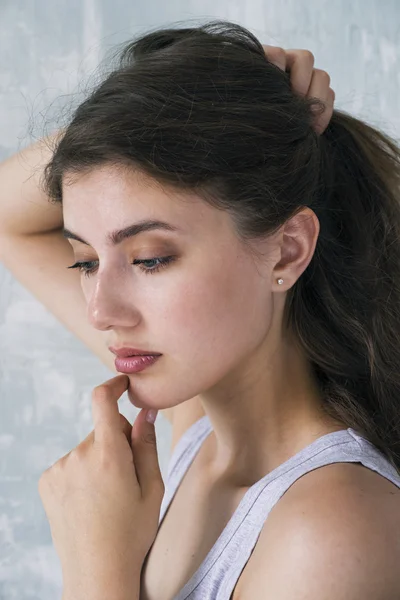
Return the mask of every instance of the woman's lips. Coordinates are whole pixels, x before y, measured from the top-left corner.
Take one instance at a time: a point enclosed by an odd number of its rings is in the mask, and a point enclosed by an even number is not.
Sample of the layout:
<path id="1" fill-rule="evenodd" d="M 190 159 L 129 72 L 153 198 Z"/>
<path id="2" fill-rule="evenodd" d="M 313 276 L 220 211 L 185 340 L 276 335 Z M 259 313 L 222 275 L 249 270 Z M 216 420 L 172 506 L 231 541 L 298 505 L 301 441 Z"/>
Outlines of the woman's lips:
<path id="1" fill-rule="evenodd" d="M 123 358 L 115 358 L 115 364 L 116 370 L 119 372 L 128 374 L 138 372 L 143 370 L 154 363 L 158 359 L 163 355 L 147 355 L 145 356 L 134 356 Z"/>

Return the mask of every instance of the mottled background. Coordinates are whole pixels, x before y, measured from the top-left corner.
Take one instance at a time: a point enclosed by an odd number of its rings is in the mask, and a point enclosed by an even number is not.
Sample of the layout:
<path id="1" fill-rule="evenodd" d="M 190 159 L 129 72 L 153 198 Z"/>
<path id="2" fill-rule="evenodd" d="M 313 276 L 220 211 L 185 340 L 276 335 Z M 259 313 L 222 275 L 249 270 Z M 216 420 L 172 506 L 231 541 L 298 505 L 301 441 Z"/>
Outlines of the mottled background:
<path id="1" fill-rule="evenodd" d="M 246 26 L 264 43 L 291 48 L 308 48 L 315 54 L 315 66 L 328 71 L 336 97 L 336 105 L 382 128 L 399 139 L 400 37 L 400 2 L 396 0 L 189 0 L 146 0 L 0 0 L 0 161 L 63 123 L 71 106 L 83 97 L 95 71 L 115 46 L 150 28 L 185 25 L 191 20 L 198 24 L 214 18 L 224 18 Z M 0 435 L 0 600 L 54 600 L 61 597 L 61 571 L 37 488 L 38 480 L 43 471 L 78 444 L 93 428 L 90 403 L 92 388 L 114 375 L 68 331 L 0 264 L 0 390 L 1 412 Z M 161 416 L 156 426 L 161 467 L 165 478 L 171 434 L 169 423 Z M 124 394 L 120 402 L 120 410 L 132 422 L 137 412 Z"/>

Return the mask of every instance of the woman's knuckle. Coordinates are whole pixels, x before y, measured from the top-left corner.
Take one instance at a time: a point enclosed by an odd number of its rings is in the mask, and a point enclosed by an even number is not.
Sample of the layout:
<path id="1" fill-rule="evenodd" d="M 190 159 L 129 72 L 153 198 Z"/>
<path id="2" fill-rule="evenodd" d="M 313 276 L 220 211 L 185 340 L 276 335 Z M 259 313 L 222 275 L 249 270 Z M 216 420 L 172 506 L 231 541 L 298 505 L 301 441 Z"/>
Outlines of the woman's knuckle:
<path id="1" fill-rule="evenodd" d="M 317 71 L 318 76 L 323 82 L 329 86 L 330 82 L 331 82 L 331 78 L 329 74 L 327 71 L 319 69 L 315 69 L 316 73 Z"/>
<path id="2" fill-rule="evenodd" d="M 161 497 L 164 496 L 165 492 L 165 485 L 163 481 L 161 479 L 158 483 L 157 492 Z"/>
<path id="3" fill-rule="evenodd" d="M 310 50 L 306 49 L 301 50 L 301 51 L 303 58 L 304 58 L 314 66 L 315 58 L 313 54 Z"/>
<path id="4" fill-rule="evenodd" d="M 95 387 L 92 392 L 92 398 L 98 399 L 99 400 L 106 399 L 107 395 L 107 390 L 104 386 L 100 385 Z"/>
<path id="5" fill-rule="evenodd" d="M 155 496 L 154 497 L 158 499 L 163 497 L 165 493 L 165 485 L 162 479 L 158 478 L 154 478 L 150 484 L 150 493 Z"/>
<path id="6" fill-rule="evenodd" d="M 155 433 L 150 432 L 145 434 L 142 437 L 142 441 L 146 444 L 153 444 L 156 442 L 156 438 Z"/>
<path id="7" fill-rule="evenodd" d="M 274 55 L 277 59 L 284 60 L 286 59 L 286 52 L 284 48 L 280 47 L 275 47 L 274 50 Z"/>

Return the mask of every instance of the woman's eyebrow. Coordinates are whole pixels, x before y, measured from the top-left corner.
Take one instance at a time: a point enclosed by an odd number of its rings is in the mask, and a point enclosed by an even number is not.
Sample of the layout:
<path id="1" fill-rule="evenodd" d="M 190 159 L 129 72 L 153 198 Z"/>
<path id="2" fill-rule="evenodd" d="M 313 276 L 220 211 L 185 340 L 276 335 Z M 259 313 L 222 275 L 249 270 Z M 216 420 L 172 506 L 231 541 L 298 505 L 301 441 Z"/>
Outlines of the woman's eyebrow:
<path id="1" fill-rule="evenodd" d="M 124 240 L 148 231 L 157 230 L 176 231 L 178 232 L 182 230 L 176 226 L 166 222 L 158 220 L 143 220 L 119 230 L 113 231 L 107 235 L 107 244 L 114 246 L 119 244 Z M 63 228 L 63 235 L 64 237 L 76 240 L 88 246 L 91 245 L 76 234 L 65 228 Z"/>

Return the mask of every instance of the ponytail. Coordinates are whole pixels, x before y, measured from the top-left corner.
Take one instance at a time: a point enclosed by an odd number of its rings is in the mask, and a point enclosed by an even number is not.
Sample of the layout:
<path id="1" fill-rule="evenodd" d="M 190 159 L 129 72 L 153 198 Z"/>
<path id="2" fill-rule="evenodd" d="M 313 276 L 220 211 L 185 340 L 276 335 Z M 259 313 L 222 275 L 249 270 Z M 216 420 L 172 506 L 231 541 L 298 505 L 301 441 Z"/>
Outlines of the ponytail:
<path id="1" fill-rule="evenodd" d="M 400 472 L 400 149 L 388 135 L 341 111 L 335 110 L 329 125 L 320 139 L 320 154 L 319 201 L 314 209 L 320 221 L 320 233 L 312 261 L 293 289 L 286 308 L 286 318 L 294 330 L 314 367 L 315 374 L 326 399 L 325 409 L 328 414 L 343 421 L 363 435 L 387 456 L 392 465 Z"/>

